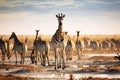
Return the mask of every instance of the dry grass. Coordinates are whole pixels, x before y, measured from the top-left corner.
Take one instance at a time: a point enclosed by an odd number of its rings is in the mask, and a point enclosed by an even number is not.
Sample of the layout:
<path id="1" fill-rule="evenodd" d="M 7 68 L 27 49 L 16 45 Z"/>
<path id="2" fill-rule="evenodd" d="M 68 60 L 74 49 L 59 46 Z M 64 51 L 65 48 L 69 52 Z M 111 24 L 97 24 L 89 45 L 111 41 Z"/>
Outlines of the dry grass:
<path id="1" fill-rule="evenodd" d="M 4 69 L 8 70 L 14 68 L 12 69 L 19 68 L 21 67 L 23 70 L 28 71 L 43 71 L 43 68 L 41 67 L 39 67 L 35 65 L 30 64 L 28 65 L 15 64 L 0 64 L 0 69 Z"/>
<path id="2" fill-rule="evenodd" d="M 79 39 L 80 39 L 84 40 L 82 39 L 87 38 L 94 40 L 101 40 L 114 38 L 115 39 L 120 40 L 120 35 L 80 35 Z M 33 42 L 35 38 L 35 35 L 18 35 L 18 38 L 22 41 L 24 42 L 26 38 L 27 37 L 30 42 Z M 50 41 L 52 36 L 53 35 L 41 35 L 39 36 L 43 39 L 42 40 Z M 4 40 L 8 40 L 10 36 L 11 35 L 0 35 L 1 36 L 2 36 Z M 70 35 L 72 40 L 75 41 L 76 41 L 77 38 L 76 35 Z"/>
<path id="3" fill-rule="evenodd" d="M 99 78 L 87 77 L 89 78 L 84 78 L 81 80 L 113 80 L 115 79 L 103 78 Z"/>
<path id="4" fill-rule="evenodd" d="M 114 57 L 112 56 L 92 56 L 94 57 L 90 57 L 89 60 L 98 61 L 113 61 L 114 59 Z"/>
<path id="5" fill-rule="evenodd" d="M 0 80 L 25 80 L 25 78 L 19 76 L 18 78 L 18 76 L 8 75 L 0 74 Z"/>
<path id="6" fill-rule="evenodd" d="M 89 77 L 87 78 L 82 78 L 76 80 L 118 80 L 120 79 L 118 79 L 112 78 L 114 79 L 106 78 L 99 78 Z M 72 72 L 70 75 L 70 79 L 68 80 L 75 80 L 77 79 L 74 79 L 73 75 L 74 77 L 74 74 Z"/>
<path id="7" fill-rule="evenodd" d="M 115 65 L 107 67 L 107 70 L 111 72 L 111 71 L 115 71 L 119 72 L 120 70 L 120 65 L 118 64 L 119 65 Z"/>
<path id="8" fill-rule="evenodd" d="M 92 66 L 88 67 L 83 67 L 81 70 L 81 71 L 86 72 L 96 72 L 100 70 L 104 70 L 104 68 L 97 66 Z"/>

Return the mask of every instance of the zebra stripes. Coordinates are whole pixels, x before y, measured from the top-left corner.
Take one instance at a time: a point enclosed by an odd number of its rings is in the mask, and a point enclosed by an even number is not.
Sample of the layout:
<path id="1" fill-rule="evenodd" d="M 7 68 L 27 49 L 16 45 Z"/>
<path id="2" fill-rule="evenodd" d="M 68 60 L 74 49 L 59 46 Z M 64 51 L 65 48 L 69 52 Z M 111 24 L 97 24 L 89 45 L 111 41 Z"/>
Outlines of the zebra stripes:
<path id="1" fill-rule="evenodd" d="M 46 62 L 46 58 L 48 62 L 48 65 L 51 65 L 49 63 L 49 59 L 48 55 L 50 47 L 49 46 L 49 42 L 41 40 L 40 36 L 38 39 L 38 34 L 39 30 L 36 30 L 36 37 L 34 41 L 34 49 L 32 54 L 31 55 L 35 52 L 34 51 L 36 52 L 36 65 L 37 65 L 39 57 L 41 58 L 41 65 L 45 66 Z M 40 52 L 40 56 L 39 54 Z M 31 59 L 32 59 L 32 58 L 31 57 Z M 32 61 L 33 63 L 33 60 Z"/>
<path id="2" fill-rule="evenodd" d="M 2 37 L 0 40 L 0 49 L 2 53 L 2 61 L 6 61 L 5 60 L 6 49 L 5 46 L 5 41 L 2 40 Z"/>
<path id="3" fill-rule="evenodd" d="M 20 53 L 21 57 L 21 62 L 19 63 L 24 64 L 25 52 L 25 47 L 24 43 L 20 42 L 17 37 L 15 33 L 13 31 L 11 35 L 9 38 L 9 40 L 12 39 L 14 39 L 14 43 L 13 50 L 15 54 L 16 60 L 16 64 L 17 62 L 17 53 Z"/>
<path id="4" fill-rule="evenodd" d="M 76 31 L 77 33 L 77 34 L 76 47 L 78 56 L 78 60 L 82 59 L 82 55 L 84 50 L 84 42 L 81 40 L 79 40 L 79 35 L 80 31 Z"/>

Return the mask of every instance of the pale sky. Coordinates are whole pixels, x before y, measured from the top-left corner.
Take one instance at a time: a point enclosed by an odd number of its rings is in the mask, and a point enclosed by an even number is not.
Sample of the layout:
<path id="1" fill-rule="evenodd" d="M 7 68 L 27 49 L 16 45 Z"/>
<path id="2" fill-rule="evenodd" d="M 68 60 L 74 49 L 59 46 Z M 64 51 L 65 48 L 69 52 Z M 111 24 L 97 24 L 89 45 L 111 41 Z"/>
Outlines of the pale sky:
<path id="1" fill-rule="evenodd" d="M 13 32 L 20 35 L 35 35 L 35 30 L 38 29 L 40 30 L 40 34 L 45 35 L 53 35 L 58 27 L 58 23 L 57 19 L 55 15 L 59 13 L 62 13 L 66 15 L 63 21 L 63 31 L 68 31 L 70 35 L 71 34 L 76 34 L 76 30 L 80 30 L 82 35 L 91 34 L 120 34 L 120 0 L 0 0 L 0 35 L 10 35 L 12 31 Z"/>

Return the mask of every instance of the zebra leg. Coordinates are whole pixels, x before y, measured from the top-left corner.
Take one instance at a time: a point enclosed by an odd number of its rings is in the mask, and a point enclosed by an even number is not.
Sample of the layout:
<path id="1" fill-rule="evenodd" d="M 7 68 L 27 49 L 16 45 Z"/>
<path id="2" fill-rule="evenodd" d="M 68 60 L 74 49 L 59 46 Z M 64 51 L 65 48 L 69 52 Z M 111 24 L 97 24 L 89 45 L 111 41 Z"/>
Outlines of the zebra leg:
<path id="1" fill-rule="evenodd" d="M 32 63 L 33 65 L 35 61 L 35 57 L 33 56 L 34 54 L 34 49 L 33 49 L 31 54 L 30 59 Z"/>
<path id="2" fill-rule="evenodd" d="M 48 54 L 47 53 L 47 58 L 48 66 L 50 66 Z"/>
<path id="3" fill-rule="evenodd" d="M 45 52 L 46 58 L 45 56 L 45 61 L 47 58 L 48 66 L 50 65 L 49 60 L 49 56 L 48 58 L 49 52 L 47 49 Z"/>
<path id="4" fill-rule="evenodd" d="M 15 62 L 17 65 L 17 52 L 15 51 L 16 62 Z"/>
<path id="5" fill-rule="evenodd" d="M 72 60 L 73 49 L 72 48 L 69 52 L 69 60 Z"/>
<path id="6" fill-rule="evenodd" d="M 42 65 L 45 66 L 46 62 L 46 55 L 43 51 L 42 56 Z"/>
<path id="7" fill-rule="evenodd" d="M 82 48 L 80 55 L 80 59 L 82 59 L 83 50 Z"/>
<path id="8" fill-rule="evenodd" d="M 38 58 L 38 51 L 36 51 L 36 63 L 35 63 L 37 66 Z"/>
<path id="9" fill-rule="evenodd" d="M 65 65 L 64 53 L 63 51 L 61 55 L 62 61 L 62 69 L 65 69 L 66 68 Z"/>
<path id="10" fill-rule="evenodd" d="M 78 60 L 80 60 L 80 50 L 77 50 L 78 56 Z"/>
<path id="11" fill-rule="evenodd" d="M 8 50 L 7 55 L 8 60 L 10 60 L 11 56 L 10 50 L 9 52 Z"/>
<path id="12" fill-rule="evenodd" d="M 23 54 L 21 53 L 20 52 L 21 58 L 20 64 L 23 64 Z"/>
<path id="13" fill-rule="evenodd" d="M 1 49 L 2 55 L 2 61 L 5 61 L 5 53 L 3 49 Z"/>
<path id="14" fill-rule="evenodd" d="M 24 65 L 25 57 L 26 53 L 23 53 L 23 63 Z"/>
<path id="15" fill-rule="evenodd" d="M 68 51 L 66 51 L 66 61 L 68 61 Z"/>
<path id="16" fill-rule="evenodd" d="M 45 58 L 44 52 L 41 51 L 40 53 L 41 61 L 41 65 L 44 66 L 45 66 L 44 63 L 44 56 Z"/>

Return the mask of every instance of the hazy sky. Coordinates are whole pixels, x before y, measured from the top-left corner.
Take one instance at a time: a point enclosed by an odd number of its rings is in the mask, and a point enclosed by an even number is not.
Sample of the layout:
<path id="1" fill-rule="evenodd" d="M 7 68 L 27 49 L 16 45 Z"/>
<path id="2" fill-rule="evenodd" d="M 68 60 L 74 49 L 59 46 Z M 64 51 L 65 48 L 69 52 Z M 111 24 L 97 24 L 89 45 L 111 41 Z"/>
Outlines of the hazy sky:
<path id="1" fill-rule="evenodd" d="M 35 35 L 35 30 L 38 29 L 40 30 L 40 34 L 47 35 L 53 35 L 58 27 L 58 23 L 57 19 L 55 15 L 62 12 L 62 13 L 66 15 L 63 21 L 63 30 L 69 32 L 69 34 L 76 34 L 76 30 L 80 30 L 82 35 L 87 34 L 120 34 L 120 0 L 0 0 L 0 34 L 6 34 L 10 35 L 12 31 L 13 32 L 16 32 L 16 34 L 29 35 Z"/>

